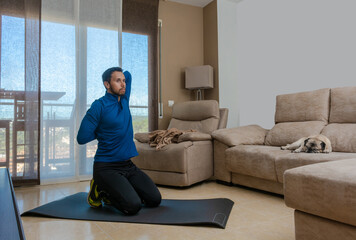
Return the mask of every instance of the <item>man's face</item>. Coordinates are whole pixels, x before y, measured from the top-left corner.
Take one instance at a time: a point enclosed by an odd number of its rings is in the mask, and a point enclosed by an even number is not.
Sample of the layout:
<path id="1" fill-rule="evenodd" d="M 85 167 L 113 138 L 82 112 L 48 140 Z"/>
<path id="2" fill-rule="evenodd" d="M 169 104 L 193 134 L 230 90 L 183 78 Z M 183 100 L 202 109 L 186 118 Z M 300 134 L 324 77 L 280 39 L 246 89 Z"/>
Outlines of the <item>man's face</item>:
<path id="1" fill-rule="evenodd" d="M 118 71 L 114 71 L 111 75 L 111 77 L 110 82 L 105 81 L 104 83 L 106 88 L 109 93 L 114 94 L 120 96 L 124 95 L 126 90 L 126 81 L 125 77 L 123 73 Z"/>

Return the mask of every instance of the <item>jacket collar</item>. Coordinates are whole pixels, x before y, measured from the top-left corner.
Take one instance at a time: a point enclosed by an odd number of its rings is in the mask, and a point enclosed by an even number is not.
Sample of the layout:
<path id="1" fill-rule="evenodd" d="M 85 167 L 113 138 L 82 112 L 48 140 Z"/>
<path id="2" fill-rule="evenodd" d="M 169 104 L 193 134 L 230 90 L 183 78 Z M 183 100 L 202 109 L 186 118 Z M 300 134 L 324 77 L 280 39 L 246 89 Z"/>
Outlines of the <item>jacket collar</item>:
<path id="1" fill-rule="evenodd" d="M 118 102 L 118 96 L 114 94 L 112 94 L 106 91 L 105 95 L 105 99 L 106 97 L 109 101 Z"/>

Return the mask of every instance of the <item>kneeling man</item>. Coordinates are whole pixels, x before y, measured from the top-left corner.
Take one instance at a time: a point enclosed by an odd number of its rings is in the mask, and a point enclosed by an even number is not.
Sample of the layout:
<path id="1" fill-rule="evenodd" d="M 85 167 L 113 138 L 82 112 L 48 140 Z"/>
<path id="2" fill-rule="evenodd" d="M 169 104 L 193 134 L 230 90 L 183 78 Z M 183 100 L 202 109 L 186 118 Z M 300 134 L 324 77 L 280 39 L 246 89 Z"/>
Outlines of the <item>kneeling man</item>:
<path id="1" fill-rule="evenodd" d="M 103 83 L 106 89 L 106 95 L 94 101 L 84 117 L 77 135 L 77 140 L 79 144 L 85 144 L 95 139 L 98 139 L 98 148 L 94 157 L 93 178 L 90 183 L 90 190 L 88 194 L 87 200 L 90 206 L 95 208 L 102 206 L 102 201 L 106 204 L 111 204 L 122 212 L 128 215 L 136 214 L 141 208 L 143 203 L 149 207 L 157 207 L 161 202 L 161 195 L 158 189 L 151 179 L 134 164 L 130 159 L 138 155 L 133 138 L 132 118 L 129 108 L 129 102 L 131 86 L 131 74 L 127 71 L 123 72 L 121 68 L 117 67 L 106 69 L 102 76 Z"/>

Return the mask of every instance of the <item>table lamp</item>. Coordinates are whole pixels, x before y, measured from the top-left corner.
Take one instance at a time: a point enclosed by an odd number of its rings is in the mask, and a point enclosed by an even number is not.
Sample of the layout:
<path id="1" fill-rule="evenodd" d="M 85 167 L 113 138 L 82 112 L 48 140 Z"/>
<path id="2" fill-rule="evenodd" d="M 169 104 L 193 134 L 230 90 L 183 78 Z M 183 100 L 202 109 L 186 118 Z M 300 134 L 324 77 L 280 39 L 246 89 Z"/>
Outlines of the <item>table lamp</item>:
<path id="1" fill-rule="evenodd" d="M 213 67 L 209 65 L 205 65 L 201 66 L 187 67 L 185 70 L 185 88 L 192 90 L 197 90 L 196 93 L 196 100 L 203 100 L 204 98 L 204 92 L 203 94 L 204 89 L 209 89 L 213 88 Z"/>

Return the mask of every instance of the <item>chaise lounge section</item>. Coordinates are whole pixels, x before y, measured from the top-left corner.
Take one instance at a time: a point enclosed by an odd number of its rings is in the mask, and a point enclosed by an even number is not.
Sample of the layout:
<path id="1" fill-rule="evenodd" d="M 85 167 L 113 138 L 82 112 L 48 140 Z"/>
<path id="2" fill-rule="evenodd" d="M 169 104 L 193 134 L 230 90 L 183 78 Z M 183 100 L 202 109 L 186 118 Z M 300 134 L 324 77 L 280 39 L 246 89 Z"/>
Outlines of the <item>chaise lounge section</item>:
<path id="1" fill-rule="evenodd" d="M 356 158 L 347 160 L 335 161 L 304 166 L 288 170 L 284 173 L 284 186 L 285 202 L 287 206 L 296 209 L 294 214 L 295 222 L 295 232 L 296 240 L 332 240 L 337 239 L 348 240 L 352 240 L 356 239 Z"/>

